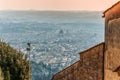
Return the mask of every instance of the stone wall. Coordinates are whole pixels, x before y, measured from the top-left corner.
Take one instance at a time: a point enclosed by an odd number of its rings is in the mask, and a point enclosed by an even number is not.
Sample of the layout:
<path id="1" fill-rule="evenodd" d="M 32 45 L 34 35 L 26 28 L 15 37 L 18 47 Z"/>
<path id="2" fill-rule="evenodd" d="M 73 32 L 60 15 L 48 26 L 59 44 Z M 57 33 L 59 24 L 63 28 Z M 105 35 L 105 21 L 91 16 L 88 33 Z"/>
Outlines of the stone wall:
<path id="1" fill-rule="evenodd" d="M 104 43 L 100 44 L 94 47 L 89 49 L 86 51 L 82 53 L 81 52 L 81 56 L 83 56 L 82 61 L 83 59 L 83 66 L 81 67 L 83 67 L 85 72 L 83 72 L 85 73 L 83 74 L 87 76 L 86 80 L 103 80 L 103 75 L 104 71 L 103 73 L 104 69 Z M 85 80 L 85 78 L 81 79 L 79 80 Z"/>
<path id="2" fill-rule="evenodd" d="M 109 21 L 107 29 L 108 29 L 108 35 L 106 37 L 108 38 L 107 43 L 108 49 L 115 48 L 116 48 L 120 49 L 120 18 L 116 19 L 114 19 Z"/>
<path id="3" fill-rule="evenodd" d="M 120 3 L 119 1 L 116 5 L 111 8 L 106 12 L 104 13 L 105 21 L 105 45 L 106 43 L 105 47 L 107 51 L 108 47 L 107 45 L 109 40 L 109 35 L 108 37 L 109 33 L 109 29 L 108 25 L 109 21 L 115 19 L 120 18 Z"/>
<path id="4" fill-rule="evenodd" d="M 96 46 L 89 49 L 81 53 L 80 54 L 80 60 L 70 66 L 54 75 L 52 79 L 53 80 L 103 80 L 104 64 L 104 43 L 100 43 L 102 44 L 96 45 Z"/>
<path id="5" fill-rule="evenodd" d="M 78 80 L 80 79 L 75 79 L 77 78 L 77 76 L 81 76 L 77 73 L 79 72 L 79 68 L 82 67 L 82 62 L 80 61 L 78 61 L 75 63 L 63 70 L 54 75 L 52 80 Z M 75 76 L 76 76 L 76 77 L 75 77 Z"/>
<path id="6" fill-rule="evenodd" d="M 108 41 L 107 46 L 108 48 L 105 53 L 105 80 L 120 80 L 120 76 L 118 76 L 117 72 L 114 71 L 120 66 L 120 18 L 117 19 L 114 19 L 109 21 L 108 26 L 108 32 L 107 39 L 108 37 L 107 43 Z"/>

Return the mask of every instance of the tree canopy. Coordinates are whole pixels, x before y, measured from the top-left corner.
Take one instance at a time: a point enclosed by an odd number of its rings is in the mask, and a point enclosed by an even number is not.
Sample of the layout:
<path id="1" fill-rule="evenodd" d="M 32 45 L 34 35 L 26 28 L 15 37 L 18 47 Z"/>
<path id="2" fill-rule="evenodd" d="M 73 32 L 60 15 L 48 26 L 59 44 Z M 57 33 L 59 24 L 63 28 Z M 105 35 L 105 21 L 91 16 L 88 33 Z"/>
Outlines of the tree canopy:
<path id="1" fill-rule="evenodd" d="M 17 80 L 15 79 L 20 80 L 31 80 L 31 74 L 30 76 L 31 72 L 31 67 L 29 61 L 25 58 L 23 58 L 23 53 L 19 51 L 17 51 L 17 50 L 13 48 L 9 45 L 3 42 L 0 42 L 0 66 L 3 73 L 4 79 L 5 80 Z"/>

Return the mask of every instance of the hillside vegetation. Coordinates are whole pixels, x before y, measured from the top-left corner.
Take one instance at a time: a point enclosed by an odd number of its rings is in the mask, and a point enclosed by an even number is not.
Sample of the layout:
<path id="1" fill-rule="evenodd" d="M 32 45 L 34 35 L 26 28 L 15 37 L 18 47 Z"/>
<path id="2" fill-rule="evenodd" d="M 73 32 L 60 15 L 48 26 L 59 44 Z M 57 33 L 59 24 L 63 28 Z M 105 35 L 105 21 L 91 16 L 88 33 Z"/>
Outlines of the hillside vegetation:
<path id="1" fill-rule="evenodd" d="M 3 74 L 1 70 L 1 67 L 0 69 L 0 80 L 1 80 L 5 79 L 3 78 Z"/>
<path id="2" fill-rule="evenodd" d="M 15 49 L 14 49 L 7 44 L 3 42 L 0 42 L 0 66 L 1 68 L 0 73 L 3 74 L 4 78 L 0 75 L 0 80 L 3 80 L 1 79 L 6 80 L 31 80 L 31 74 L 30 76 L 31 72 L 31 69 L 29 61 L 25 58 L 24 60 L 22 52 L 18 51 Z"/>

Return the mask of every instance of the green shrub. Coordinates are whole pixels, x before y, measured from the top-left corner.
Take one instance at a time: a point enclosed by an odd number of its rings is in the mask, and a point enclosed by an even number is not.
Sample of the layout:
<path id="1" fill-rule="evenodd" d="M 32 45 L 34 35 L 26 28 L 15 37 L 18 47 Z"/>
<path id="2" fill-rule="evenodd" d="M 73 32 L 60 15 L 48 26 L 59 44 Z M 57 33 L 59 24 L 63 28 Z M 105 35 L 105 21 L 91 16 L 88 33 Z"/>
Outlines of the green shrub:
<path id="1" fill-rule="evenodd" d="M 4 80 L 4 78 L 1 68 L 0 69 L 0 80 Z"/>
<path id="2" fill-rule="evenodd" d="M 10 80 L 10 73 L 11 72 L 7 71 L 3 74 L 5 74 L 5 80 Z"/>
<path id="3" fill-rule="evenodd" d="M 31 69 L 29 61 L 27 59 L 23 59 L 23 55 L 22 52 L 18 51 L 15 49 L 14 49 L 7 44 L 2 42 L 0 42 L 0 65 L 4 75 L 4 80 L 17 80 L 15 79 L 20 80 L 27 80 L 31 79 L 31 75 L 28 74 L 31 73 Z"/>

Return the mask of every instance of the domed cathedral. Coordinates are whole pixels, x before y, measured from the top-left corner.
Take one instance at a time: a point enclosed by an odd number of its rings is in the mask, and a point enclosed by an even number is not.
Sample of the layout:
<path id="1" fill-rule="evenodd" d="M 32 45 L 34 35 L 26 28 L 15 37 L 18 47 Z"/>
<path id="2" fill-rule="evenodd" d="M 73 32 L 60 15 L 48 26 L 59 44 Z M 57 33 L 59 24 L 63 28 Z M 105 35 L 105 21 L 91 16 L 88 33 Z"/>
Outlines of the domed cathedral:
<path id="1" fill-rule="evenodd" d="M 105 42 L 99 44 L 87 50 L 80 53 L 80 60 L 76 62 L 70 66 L 55 74 L 52 78 L 52 80 L 120 80 L 120 1 L 118 2 L 108 9 L 103 13 L 103 18 L 105 18 Z"/>
<path id="2" fill-rule="evenodd" d="M 104 73 L 105 79 L 103 80 L 120 80 L 120 1 L 118 2 L 114 5 L 105 11 L 103 16 L 105 19 L 105 60 Z"/>

